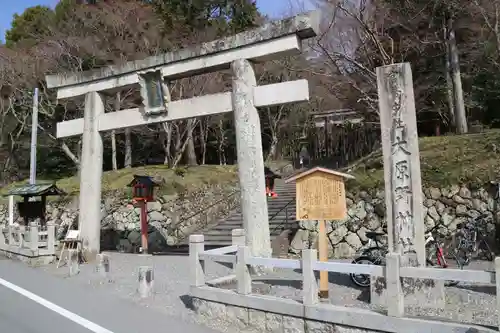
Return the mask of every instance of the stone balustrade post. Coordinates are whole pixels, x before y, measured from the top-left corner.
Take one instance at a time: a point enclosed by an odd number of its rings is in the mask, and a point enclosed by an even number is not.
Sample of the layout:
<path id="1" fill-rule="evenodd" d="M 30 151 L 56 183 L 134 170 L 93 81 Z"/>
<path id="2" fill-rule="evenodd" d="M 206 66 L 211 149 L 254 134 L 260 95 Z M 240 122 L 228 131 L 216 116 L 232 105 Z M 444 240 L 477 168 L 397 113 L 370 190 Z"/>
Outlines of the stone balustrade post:
<path id="1" fill-rule="evenodd" d="M 252 290 L 252 281 L 250 272 L 249 267 L 247 264 L 247 258 L 249 258 L 251 254 L 250 248 L 246 246 L 238 246 L 237 256 L 236 271 L 237 285 L 237 289 L 238 293 L 245 295 L 250 294 Z"/>
<path id="2" fill-rule="evenodd" d="M 37 223 L 35 222 L 30 222 L 29 225 L 29 239 L 30 249 L 33 251 L 38 251 L 39 247 L 39 228 Z"/>
<path id="3" fill-rule="evenodd" d="M 47 223 L 47 248 L 49 252 L 49 254 L 55 254 L 56 232 L 54 221 L 53 223 L 52 221 Z"/>
<path id="4" fill-rule="evenodd" d="M 14 244 L 14 233 L 16 229 L 15 226 L 11 225 L 9 225 L 8 228 L 8 236 L 9 246 L 15 245 Z"/>
<path id="5" fill-rule="evenodd" d="M 318 285 L 314 269 L 313 270 L 314 263 L 318 260 L 317 250 L 313 249 L 304 249 L 302 252 L 302 264 L 303 286 L 303 304 L 306 306 L 316 305 L 319 301 L 318 292 Z"/>
<path id="6" fill-rule="evenodd" d="M 6 228 L 2 228 L 0 231 L 0 246 L 2 246 L 6 245 L 7 239 L 6 239 L 4 231 L 6 230 Z"/>
<path id="7" fill-rule="evenodd" d="M 499 314 L 500 312 L 500 257 L 496 257 L 494 262 L 495 264 L 495 278 L 496 288 L 497 310 Z M 500 316 L 498 316 L 498 320 L 497 325 L 500 331 Z"/>
<path id="8" fill-rule="evenodd" d="M 18 244 L 19 248 L 23 248 L 26 244 L 25 238 L 24 238 L 26 234 L 26 227 L 24 226 L 20 226 L 16 229 L 18 240 L 19 240 Z"/>
<path id="9" fill-rule="evenodd" d="M 246 244 L 245 230 L 243 229 L 233 229 L 232 232 L 232 245 L 241 246 L 245 246 Z M 235 275 L 236 273 L 236 269 L 237 265 L 236 262 L 233 266 L 233 269 Z"/>
<path id="10" fill-rule="evenodd" d="M 189 240 L 189 264 L 191 271 L 191 285 L 196 287 L 205 285 L 205 281 L 204 262 L 200 260 L 200 254 L 204 252 L 204 235 L 190 235 Z"/>
<path id="11" fill-rule="evenodd" d="M 401 284 L 400 273 L 401 255 L 398 253 L 390 253 L 386 255 L 386 268 L 385 266 L 386 273 L 387 295 L 387 307 L 389 316 L 398 317 L 403 317 L 404 313 L 404 297 L 402 288 Z"/>

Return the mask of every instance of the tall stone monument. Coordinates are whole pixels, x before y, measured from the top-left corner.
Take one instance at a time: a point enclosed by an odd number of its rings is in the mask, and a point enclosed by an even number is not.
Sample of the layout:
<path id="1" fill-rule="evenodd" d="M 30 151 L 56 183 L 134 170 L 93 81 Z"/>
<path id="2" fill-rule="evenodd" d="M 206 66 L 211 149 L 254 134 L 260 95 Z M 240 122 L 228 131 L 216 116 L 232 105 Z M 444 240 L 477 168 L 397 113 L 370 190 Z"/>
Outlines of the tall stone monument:
<path id="1" fill-rule="evenodd" d="M 386 210 L 389 252 L 401 254 L 401 266 L 425 266 L 426 262 L 424 216 L 417 125 L 411 66 L 407 63 L 400 63 L 376 68 L 377 78 L 383 156 Z M 422 279 L 402 278 L 401 282 L 405 305 L 413 305 L 432 308 L 439 308 L 444 306 L 444 282 Z M 371 303 L 387 306 L 390 301 L 387 296 L 385 278 L 372 278 L 371 283 Z"/>
<path id="2" fill-rule="evenodd" d="M 389 250 L 402 255 L 402 265 L 425 266 L 425 246 L 423 204 L 417 124 L 411 69 L 409 63 L 402 63 L 377 68 L 377 76 L 381 129 L 384 171 L 385 195 Z M 410 262 L 412 253 L 416 254 L 416 262 Z"/>

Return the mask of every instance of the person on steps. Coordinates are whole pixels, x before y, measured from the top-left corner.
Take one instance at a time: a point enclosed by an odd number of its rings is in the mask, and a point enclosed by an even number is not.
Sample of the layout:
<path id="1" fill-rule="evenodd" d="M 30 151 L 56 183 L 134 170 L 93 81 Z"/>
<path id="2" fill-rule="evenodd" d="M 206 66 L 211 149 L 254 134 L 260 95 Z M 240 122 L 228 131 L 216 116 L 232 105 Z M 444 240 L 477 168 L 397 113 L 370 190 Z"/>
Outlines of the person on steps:
<path id="1" fill-rule="evenodd" d="M 307 167 L 305 166 L 309 166 L 310 158 L 309 154 L 307 150 L 306 146 L 302 146 L 302 147 L 299 154 L 299 161 L 300 167 L 301 169 Z"/>
<path id="2" fill-rule="evenodd" d="M 277 195 L 274 191 L 274 183 L 276 178 L 281 179 L 281 176 L 273 172 L 269 167 L 265 166 L 264 169 L 265 173 L 266 187 L 266 196 L 275 197 L 277 197 Z"/>

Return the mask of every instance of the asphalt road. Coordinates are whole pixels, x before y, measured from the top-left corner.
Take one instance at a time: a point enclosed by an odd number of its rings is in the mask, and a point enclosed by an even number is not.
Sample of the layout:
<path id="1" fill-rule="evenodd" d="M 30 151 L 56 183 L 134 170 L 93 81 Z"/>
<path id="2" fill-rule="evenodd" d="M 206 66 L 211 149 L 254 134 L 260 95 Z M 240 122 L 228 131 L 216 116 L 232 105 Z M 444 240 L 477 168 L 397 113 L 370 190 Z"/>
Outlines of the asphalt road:
<path id="1" fill-rule="evenodd" d="M 130 301 L 122 299 L 107 293 L 99 292 L 74 283 L 69 279 L 63 279 L 52 276 L 42 271 L 28 267 L 21 263 L 0 258 L 0 332 L 11 333 L 111 333 L 139 333 L 153 331 L 196 333 L 213 333 L 217 332 L 201 326 L 183 322 L 176 318 L 167 316 L 150 308 L 140 306 Z"/>

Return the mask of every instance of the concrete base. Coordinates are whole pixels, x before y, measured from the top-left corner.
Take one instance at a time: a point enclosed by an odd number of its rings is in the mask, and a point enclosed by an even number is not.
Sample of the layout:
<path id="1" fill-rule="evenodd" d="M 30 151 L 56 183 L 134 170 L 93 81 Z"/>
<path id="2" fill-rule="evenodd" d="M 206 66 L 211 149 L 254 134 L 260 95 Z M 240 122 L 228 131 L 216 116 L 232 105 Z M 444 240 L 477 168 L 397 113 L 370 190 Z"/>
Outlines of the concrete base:
<path id="1" fill-rule="evenodd" d="M 97 259 L 97 257 L 99 253 L 98 251 L 92 251 L 84 248 L 81 252 L 81 256 L 82 255 L 85 262 L 88 263 L 95 263 Z"/>
<path id="2" fill-rule="evenodd" d="M 28 264 L 30 266 L 37 267 L 41 266 L 45 266 L 54 263 L 56 260 L 56 256 L 54 255 L 30 256 L 26 256 L 21 254 L 10 252 L 11 251 L 0 250 L 0 255 L 9 258 L 9 259 L 18 260 Z"/>
<path id="3" fill-rule="evenodd" d="M 320 304 L 305 306 L 301 303 L 289 299 L 258 295 L 241 295 L 232 291 L 209 287 L 191 287 L 192 305 L 200 321 L 218 330 L 232 332 L 238 329 L 251 332 L 282 333 L 378 333 L 382 332 L 395 333 L 427 333 L 431 332 L 448 333 L 492 333 L 499 332 L 495 329 L 467 324 L 455 323 L 447 321 L 436 321 L 420 318 L 390 317 L 378 312 L 358 308 L 337 306 L 329 304 Z"/>
<path id="4" fill-rule="evenodd" d="M 401 278 L 402 289 L 404 294 L 404 306 L 415 306 L 435 309 L 444 308 L 445 304 L 445 292 L 444 281 L 439 281 L 427 279 Z M 370 300 L 371 304 L 386 307 L 389 301 L 387 297 L 386 283 L 385 278 L 377 277 L 379 278 L 371 277 L 370 296 Z"/>

